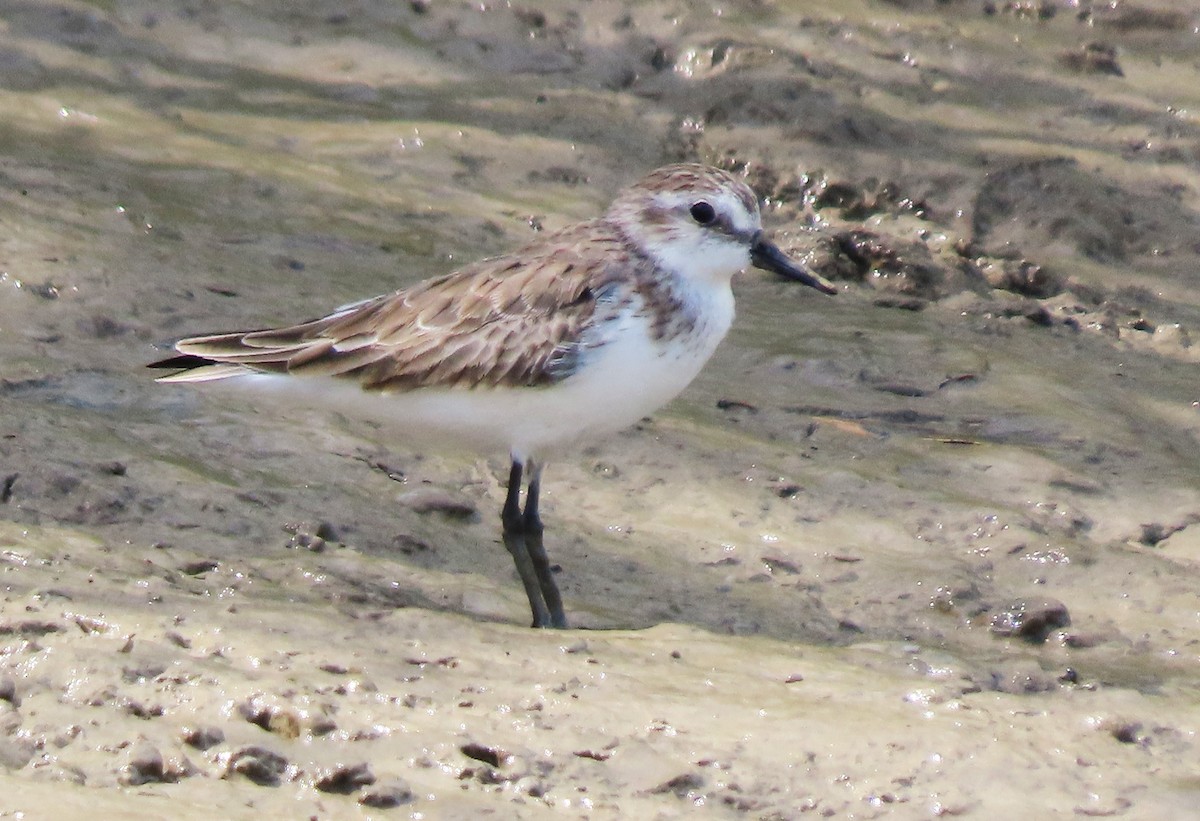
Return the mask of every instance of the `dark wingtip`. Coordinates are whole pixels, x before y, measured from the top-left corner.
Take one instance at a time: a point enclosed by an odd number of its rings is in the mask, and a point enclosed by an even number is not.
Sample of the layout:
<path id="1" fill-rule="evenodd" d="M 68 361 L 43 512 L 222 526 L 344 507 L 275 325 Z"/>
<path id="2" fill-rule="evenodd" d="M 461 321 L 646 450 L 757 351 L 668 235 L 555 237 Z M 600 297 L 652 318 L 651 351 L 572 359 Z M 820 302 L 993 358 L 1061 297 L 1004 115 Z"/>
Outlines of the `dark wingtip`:
<path id="1" fill-rule="evenodd" d="M 170 369 L 183 371 L 214 364 L 214 360 L 195 355 L 182 354 L 146 364 L 146 368 L 157 369 Z"/>

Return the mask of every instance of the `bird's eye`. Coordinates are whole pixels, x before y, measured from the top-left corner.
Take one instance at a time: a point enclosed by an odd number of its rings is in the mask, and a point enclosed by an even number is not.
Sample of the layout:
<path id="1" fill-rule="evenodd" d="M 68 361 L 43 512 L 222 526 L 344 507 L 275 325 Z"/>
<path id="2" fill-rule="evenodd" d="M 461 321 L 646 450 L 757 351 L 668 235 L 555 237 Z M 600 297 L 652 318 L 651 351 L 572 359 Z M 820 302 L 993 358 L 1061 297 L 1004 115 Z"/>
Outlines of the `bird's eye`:
<path id="1" fill-rule="evenodd" d="M 695 221 L 701 225 L 707 225 L 713 222 L 715 218 L 715 209 L 707 202 L 702 200 L 693 204 L 690 208 L 690 214 Z"/>

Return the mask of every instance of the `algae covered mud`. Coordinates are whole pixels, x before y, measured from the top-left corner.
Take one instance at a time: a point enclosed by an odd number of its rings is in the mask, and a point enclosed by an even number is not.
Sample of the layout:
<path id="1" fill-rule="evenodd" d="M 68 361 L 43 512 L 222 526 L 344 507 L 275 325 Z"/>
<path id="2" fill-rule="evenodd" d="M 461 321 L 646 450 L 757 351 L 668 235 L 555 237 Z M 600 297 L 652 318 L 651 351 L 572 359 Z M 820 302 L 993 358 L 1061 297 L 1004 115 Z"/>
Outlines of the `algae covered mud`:
<path id="1" fill-rule="evenodd" d="M 1196 12 L 1170 3 L 598 3 L 159 4 L 9 3 L 0 5 L 0 273 L 0 554 L 4 583 L 0 630 L 0 811 L 25 817 L 590 817 L 996 817 L 1008 813 L 1179 818 L 1195 807 L 1200 660 L 1200 348 L 1200 75 Z M 696 159 L 742 172 L 764 198 L 764 220 L 782 245 L 844 288 L 833 300 L 749 272 L 736 284 L 740 314 L 730 338 L 685 397 L 632 431 L 551 466 L 545 507 L 564 594 L 582 631 L 530 632 L 508 556 L 493 535 L 505 465 L 433 453 L 356 421 L 153 385 L 142 369 L 169 339 L 200 330 L 291 322 L 518 245 L 533 232 L 593 215 L 647 168 Z"/>

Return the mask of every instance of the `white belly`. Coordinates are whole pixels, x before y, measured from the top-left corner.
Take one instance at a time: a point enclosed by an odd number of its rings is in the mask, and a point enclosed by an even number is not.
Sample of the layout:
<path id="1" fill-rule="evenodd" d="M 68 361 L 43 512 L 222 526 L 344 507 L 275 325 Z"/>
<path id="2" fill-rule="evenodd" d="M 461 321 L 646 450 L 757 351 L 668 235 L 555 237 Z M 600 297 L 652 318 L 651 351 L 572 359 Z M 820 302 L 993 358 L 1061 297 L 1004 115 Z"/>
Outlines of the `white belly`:
<path id="1" fill-rule="evenodd" d="M 699 372 L 729 328 L 733 315 L 733 297 L 727 286 L 722 293 L 713 293 L 698 325 L 685 339 L 651 340 L 646 321 L 630 312 L 609 328 L 608 342 L 593 351 L 576 373 L 558 383 L 540 388 L 418 389 L 403 393 L 381 394 L 363 392 L 354 381 L 260 374 L 235 377 L 227 381 L 252 389 L 263 398 L 324 408 L 380 423 L 415 447 L 425 447 L 432 439 L 437 445 L 488 453 L 504 451 L 521 460 L 544 456 L 622 429 L 660 408 L 680 393 Z"/>

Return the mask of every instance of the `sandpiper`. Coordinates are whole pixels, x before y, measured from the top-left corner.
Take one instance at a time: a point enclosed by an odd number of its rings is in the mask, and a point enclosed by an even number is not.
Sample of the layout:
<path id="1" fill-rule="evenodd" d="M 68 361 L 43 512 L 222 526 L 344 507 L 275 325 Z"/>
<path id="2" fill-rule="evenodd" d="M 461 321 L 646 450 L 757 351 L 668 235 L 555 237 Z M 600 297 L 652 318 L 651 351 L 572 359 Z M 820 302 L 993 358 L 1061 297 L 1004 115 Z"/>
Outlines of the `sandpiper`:
<path id="1" fill-rule="evenodd" d="M 752 264 L 832 295 L 836 288 L 788 258 L 762 231 L 757 197 L 746 184 L 725 171 L 694 163 L 661 167 L 619 194 L 604 216 L 549 233 L 513 253 L 488 259 L 402 290 L 346 305 L 319 319 L 285 327 L 191 337 L 175 343 L 176 355 L 149 366 L 177 370 L 158 381 L 176 383 L 226 382 L 255 389 L 270 401 L 321 405 L 382 422 L 402 436 L 425 443 L 431 438 L 486 452 L 505 449 L 512 460 L 502 514 L 503 538 L 527 594 L 535 627 L 567 627 L 563 605 L 544 546 L 538 499 L 545 458 L 566 448 L 627 427 L 671 400 L 692 381 L 728 330 L 735 314 L 731 277 Z M 525 504 L 521 506 L 522 479 L 528 475 Z"/>

